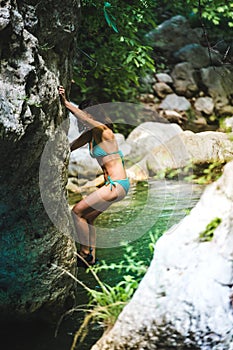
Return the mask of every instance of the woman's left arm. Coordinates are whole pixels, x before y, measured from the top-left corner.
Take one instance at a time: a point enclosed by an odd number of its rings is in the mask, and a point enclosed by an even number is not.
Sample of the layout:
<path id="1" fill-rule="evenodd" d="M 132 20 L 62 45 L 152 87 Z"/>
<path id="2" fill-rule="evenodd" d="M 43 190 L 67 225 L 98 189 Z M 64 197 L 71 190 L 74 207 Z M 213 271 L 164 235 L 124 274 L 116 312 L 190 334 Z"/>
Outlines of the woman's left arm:
<path id="1" fill-rule="evenodd" d="M 80 109 L 74 105 L 66 99 L 65 90 L 61 85 L 58 89 L 59 93 L 59 94 L 61 97 L 62 102 L 67 109 L 75 116 L 84 124 L 92 128 L 97 127 L 106 128 L 104 127 L 106 126 L 99 122 L 94 120 L 91 115 L 84 111 Z"/>

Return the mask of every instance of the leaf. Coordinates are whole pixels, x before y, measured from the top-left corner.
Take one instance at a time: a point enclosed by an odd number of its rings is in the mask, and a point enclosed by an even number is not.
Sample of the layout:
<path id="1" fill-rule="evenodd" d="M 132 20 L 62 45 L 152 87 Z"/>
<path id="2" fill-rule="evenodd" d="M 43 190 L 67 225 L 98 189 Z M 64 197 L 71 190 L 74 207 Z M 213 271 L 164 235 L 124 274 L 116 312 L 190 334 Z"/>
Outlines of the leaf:
<path id="1" fill-rule="evenodd" d="M 111 4 L 109 2 L 105 2 L 104 4 L 104 8 L 106 8 L 111 7 Z"/>
<path id="2" fill-rule="evenodd" d="M 106 9 L 105 8 L 104 6 L 104 14 L 106 21 L 109 26 L 111 26 L 111 21 L 108 14 Z"/>
<path id="3" fill-rule="evenodd" d="M 140 65 L 136 58 L 133 59 L 135 60 L 133 60 L 137 68 L 141 67 L 140 66 Z"/>
<path id="4" fill-rule="evenodd" d="M 105 2 L 104 5 L 104 9 L 103 7 L 104 13 L 104 14 L 106 21 L 110 27 L 112 27 L 114 31 L 118 33 L 118 30 L 115 23 L 116 18 L 110 13 L 108 13 L 107 8 L 110 8 L 111 6 L 112 5 L 108 2 Z"/>

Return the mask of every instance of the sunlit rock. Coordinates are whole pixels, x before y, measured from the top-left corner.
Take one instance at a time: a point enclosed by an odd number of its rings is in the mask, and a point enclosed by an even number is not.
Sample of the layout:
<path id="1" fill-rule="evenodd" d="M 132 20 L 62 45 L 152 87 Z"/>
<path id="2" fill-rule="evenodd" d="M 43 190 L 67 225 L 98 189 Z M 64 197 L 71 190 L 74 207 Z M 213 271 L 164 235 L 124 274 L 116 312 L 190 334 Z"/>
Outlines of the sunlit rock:
<path id="1" fill-rule="evenodd" d="M 174 93 L 166 96 L 165 98 L 159 106 L 160 109 L 166 109 L 171 110 L 173 109 L 177 111 L 185 111 L 190 109 L 191 107 L 191 105 L 189 101 L 183 96 L 178 96 L 178 95 Z"/>

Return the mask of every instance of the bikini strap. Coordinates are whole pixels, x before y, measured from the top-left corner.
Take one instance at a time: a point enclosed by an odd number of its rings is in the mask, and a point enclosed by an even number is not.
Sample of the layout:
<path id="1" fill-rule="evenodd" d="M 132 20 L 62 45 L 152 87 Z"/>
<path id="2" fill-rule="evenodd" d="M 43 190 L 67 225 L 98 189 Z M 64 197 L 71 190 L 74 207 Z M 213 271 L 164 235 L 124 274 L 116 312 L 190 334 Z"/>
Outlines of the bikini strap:
<path id="1" fill-rule="evenodd" d="M 112 186 L 116 187 L 116 183 L 112 180 L 110 176 L 109 175 L 107 179 L 109 180 L 107 181 L 106 181 L 105 185 L 111 184 L 110 185 L 110 189 L 112 192 Z"/>

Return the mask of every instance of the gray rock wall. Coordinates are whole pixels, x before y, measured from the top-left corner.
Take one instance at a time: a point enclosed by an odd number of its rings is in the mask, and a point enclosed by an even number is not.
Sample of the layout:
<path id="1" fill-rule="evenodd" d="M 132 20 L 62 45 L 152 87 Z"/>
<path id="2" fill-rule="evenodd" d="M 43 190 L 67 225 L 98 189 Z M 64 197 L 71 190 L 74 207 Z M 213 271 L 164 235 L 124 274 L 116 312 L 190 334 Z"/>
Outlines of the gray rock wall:
<path id="1" fill-rule="evenodd" d="M 1 248 L 0 267 L 0 320 L 40 317 L 50 321 L 72 305 L 75 291 L 72 280 L 57 270 L 53 264 L 57 264 L 75 273 L 75 244 L 70 238 L 71 222 L 66 201 L 63 201 L 59 209 L 64 215 L 63 225 L 59 231 L 50 220 L 42 203 L 39 184 L 39 171 L 41 156 L 47 141 L 56 139 L 56 145 L 47 168 L 56 175 L 47 178 L 47 200 L 56 207 L 58 198 L 56 198 L 57 188 L 64 188 L 66 181 L 66 169 L 69 153 L 65 127 L 55 136 L 56 130 L 66 115 L 59 102 L 57 87 L 61 83 L 69 86 L 75 35 L 79 21 L 79 1 L 68 0 L 64 2 L 55 0 L 38 2 L 33 0 L 23 1 L 1 1 L 0 16 L 0 55 L 1 59 L 0 80 L 0 147 L 1 153 L 0 182 L 1 197 L 0 212 L 0 244 Z M 65 198 L 64 190 L 61 195 Z"/>

